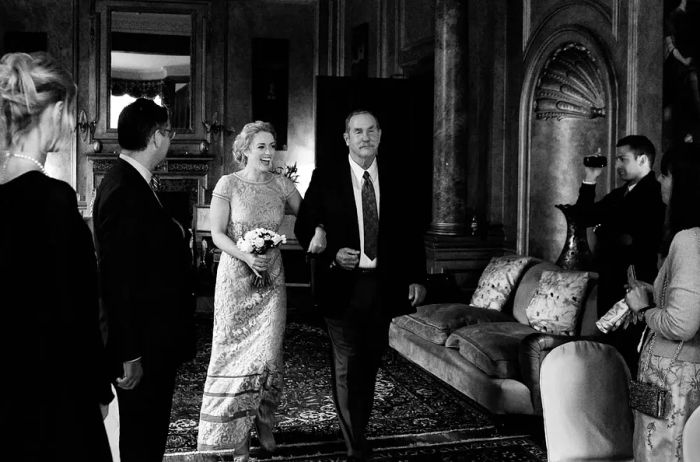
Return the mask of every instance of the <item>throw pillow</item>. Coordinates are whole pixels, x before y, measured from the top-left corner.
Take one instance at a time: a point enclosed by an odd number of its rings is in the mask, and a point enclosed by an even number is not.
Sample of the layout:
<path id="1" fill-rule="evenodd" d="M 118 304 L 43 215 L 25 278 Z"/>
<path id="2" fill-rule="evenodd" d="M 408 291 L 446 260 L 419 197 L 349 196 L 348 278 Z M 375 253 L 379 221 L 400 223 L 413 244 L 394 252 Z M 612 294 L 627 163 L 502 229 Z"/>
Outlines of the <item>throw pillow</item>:
<path id="1" fill-rule="evenodd" d="M 583 307 L 584 298 L 587 288 L 589 277 L 588 272 L 569 271 L 556 271 L 544 270 L 541 275 L 538 286 L 526 310 L 526 314 L 531 327 L 539 331 L 559 335 L 565 335 L 572 336 L 576 334 L 576 326 Z"/>
<path id="2" fill-rule="evenodd" d="M 481 275 L 477 288 L 472 297 L 470 304 L 478 307 L 498 310 L 502 309 L 508 300 L 513 288 L 524 271 L 535 259 L 531 257 L 515 255 L 507 255 L 509 256 L 493 257 Z"/>

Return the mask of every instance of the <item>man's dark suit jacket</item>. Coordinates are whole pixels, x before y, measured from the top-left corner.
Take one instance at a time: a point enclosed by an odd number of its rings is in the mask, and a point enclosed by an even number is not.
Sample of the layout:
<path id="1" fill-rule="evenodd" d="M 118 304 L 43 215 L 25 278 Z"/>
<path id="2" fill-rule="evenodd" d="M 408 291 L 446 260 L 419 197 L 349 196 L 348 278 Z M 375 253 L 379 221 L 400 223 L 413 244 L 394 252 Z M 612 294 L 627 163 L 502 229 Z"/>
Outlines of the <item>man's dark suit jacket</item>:
<path id="1" fill-rule="evenodd" d="M 322 223 L 327 235 L 327 248 L 318 258 L 316 279 L 319 306 L 326 317 L 340 317 L 347 306 L 354 280 L 358 273 L 331 266 L 339 249 L 345 247 L 360 249 L 360 240 L 356 208 L 352 185 L 351 169 L 347 160 L 336 165 L 315 169 L 296 221 L 295 233 L 303 248 L 307 248 L 317 225 Z M 425 255 L 421 226 L 417 226 L 415 217 L 421 215 L 412 210 L 411 185 L 408 177 L 399 174 L 388 166 L 383 167 L 377 156 L 380 190 L 377 273 L 381 307 L 388 318 L 415 311 L 408 301 L 408 286 L 412 283 L 425 284 Z"/>
<path id="2" fill-rule="evenodd" d="M 635 264 L 637 278 L 649 282 L 653 282 L 657 273 L 657 256 L 662 236 L 665 208 L 661 199 L 660 186 L 653 172 L 649 172 L 629 193 L 626 185 L 615 189 L 599 201 L 595 202 L 595 185 L 582 184 L 576 206 L 576 211 L 580 222 L 586 226 L 600 225 L 596 228 L 597 243 L 594 256 L 597 271 L 602 274 L 600 283 L 609 287 L 600 287 L 608 293 L 603 294 L 606 310 L 624 296 L 624 286 L 627 282 L 626 275 L 627 266 Z"/>
<path id="3" fill-rule="evenodd" d="M 96 196 L 93 215 L 100 273 L 101 295 L 108 319 L 107 349 L 120 375 L 122 362 L 141 357 L 169 360 L 178 363 L 192 355 L 194 349 L 192 328 L 193 302 L 192 294 L 191 259 L 188 245 L 182 230 L 161 206 L 150 187 L 136 169 L 120 158 L 102 181 Z"/>

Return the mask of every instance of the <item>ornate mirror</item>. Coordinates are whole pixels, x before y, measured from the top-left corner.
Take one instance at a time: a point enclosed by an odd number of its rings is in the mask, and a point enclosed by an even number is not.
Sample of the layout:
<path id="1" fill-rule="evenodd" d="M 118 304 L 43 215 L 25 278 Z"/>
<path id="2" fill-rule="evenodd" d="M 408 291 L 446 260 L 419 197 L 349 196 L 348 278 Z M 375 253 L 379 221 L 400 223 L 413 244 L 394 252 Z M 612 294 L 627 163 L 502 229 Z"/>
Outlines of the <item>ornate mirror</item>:
<path id="1" fill-rule="evenodd" d="M 122 108 L 139 97 L 151 99 L 169 109 L 171 122 L 178 135 L 173 144 L 196 142 L 204 137 L 202 123 L 203 117 L 204 29 L 207 7 L 196 3 L 182 3 L 118 1 L 101 1 L 95 6 L 100 20 L 100 52 L 98 57 L 99 81 L 98 117 L 95 138 L 109 140 L 116 139 L 117 121 Z"/>

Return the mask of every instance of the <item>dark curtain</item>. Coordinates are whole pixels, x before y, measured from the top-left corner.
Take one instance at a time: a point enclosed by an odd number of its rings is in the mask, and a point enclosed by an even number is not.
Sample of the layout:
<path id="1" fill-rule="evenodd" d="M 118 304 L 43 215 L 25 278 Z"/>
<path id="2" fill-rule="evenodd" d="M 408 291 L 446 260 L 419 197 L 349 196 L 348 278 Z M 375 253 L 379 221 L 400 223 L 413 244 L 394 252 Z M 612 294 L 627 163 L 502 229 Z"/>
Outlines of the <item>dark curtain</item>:
<path id="1" fill-rule="evenodd" d="M 186 84 L 176 91 L 176 81 L 166 78 L 164 82 L 163 103 L 170 111 L 170 118 L 172 127 L 190 129 L 190 85 Z"/>

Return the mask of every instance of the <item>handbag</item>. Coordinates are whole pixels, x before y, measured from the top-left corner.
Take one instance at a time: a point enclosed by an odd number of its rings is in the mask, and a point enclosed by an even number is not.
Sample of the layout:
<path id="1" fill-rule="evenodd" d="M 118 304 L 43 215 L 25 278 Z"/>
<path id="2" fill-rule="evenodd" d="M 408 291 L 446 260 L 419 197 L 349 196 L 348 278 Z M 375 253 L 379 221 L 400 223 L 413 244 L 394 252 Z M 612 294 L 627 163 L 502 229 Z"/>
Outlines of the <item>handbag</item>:
<path id="1" fill-rule="evenodd" d="M 669 391 L 658 385 L 638 380 L 629 380 L 629 403 L 631 408 L 649 416 L 659 419 L 665 419 L 671 407 L 671 395 Z M 644 368 L 640 373 L 640 377 L 646 372 L 650 365 L 657 333 L 653 333 L 649 345 L 649 351 L 647 360 Z M 679 355 L 683 345 L 681 340 L 675 352 L 667 372 L 671 370 L 672 367 Z M 665 277 L 661 299 L 661 306 L 665 306 L 665 296 L 668 283 L 667 277 Z"/>

